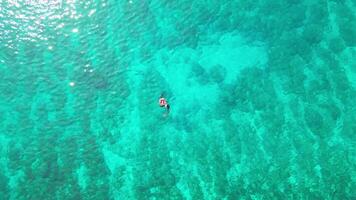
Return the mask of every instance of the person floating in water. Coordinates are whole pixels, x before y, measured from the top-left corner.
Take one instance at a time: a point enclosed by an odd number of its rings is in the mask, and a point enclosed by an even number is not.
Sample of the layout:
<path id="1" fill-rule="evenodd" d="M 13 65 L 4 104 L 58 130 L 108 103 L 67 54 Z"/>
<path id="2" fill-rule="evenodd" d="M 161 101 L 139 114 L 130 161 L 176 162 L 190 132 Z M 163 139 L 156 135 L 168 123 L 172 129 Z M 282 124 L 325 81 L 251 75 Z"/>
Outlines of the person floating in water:
<path id="1" fill-rule="evenodd" d="M 162 107 L 166 108 L 167 112 L 168 113 L 170 109 L 170 105 L 168 104 L 166 100 L 163 96 L 164 95 L 161 95 L 159 100 L 159 104 L 161 108 Z"/>

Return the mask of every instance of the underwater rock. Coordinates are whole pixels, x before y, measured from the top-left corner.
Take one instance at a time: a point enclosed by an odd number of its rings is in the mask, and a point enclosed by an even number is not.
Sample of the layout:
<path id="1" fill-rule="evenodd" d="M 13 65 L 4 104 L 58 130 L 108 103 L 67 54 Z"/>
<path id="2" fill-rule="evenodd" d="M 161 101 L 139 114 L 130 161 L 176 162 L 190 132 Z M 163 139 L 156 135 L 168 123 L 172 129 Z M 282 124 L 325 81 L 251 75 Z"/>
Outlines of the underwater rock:
<path id="1" fill-rule="evenodd" d="M 181 37 L 183 37 L 183 41 L 184 45 L 185 45 L 191 48 L 195 49 L 197 47 L 199 39 L 199 32 L 197 28 L 196 27 L 192 27 L 190 28 L 185 28 L 181 33 Z"/>
<path id="2" fill-rule="evenodd" d="M 275 90 L 273 84 L 269 79 L 264 69 L 261 69 L 256 67 L 247 68 L 242 70 L 236 81 L 236 85 L 233 94 L 237 94 L 234 97 L 237 105 L 236 107 L 245 112 L 253 112 L 256 110 L 262 110 L 273 106 L 276 98 Z"/>
<path id="3" fill-rule="evenodd" d="M 118 190 L 123 187 L 125 183 L 125 179 L 126 169 L 124 166 L 120 166 L 118 167 L 117 167 L 112 175 L 113 177 L 113 184 L 115 188 L 116 189 Z"/>
<path id="4" fill-rule="evenodd" d="M 194 62 L 191 67 L 191 73 L 194 77 L 195 78 L 197 79 L 200 84 L 207 84 L 209 81 L 209 76 L 207 72 L 198 62 Z"/>
<path id="5" fill-rule="evenodd" d="M 78 78 L 78 83 L 79 83 L 81 87 L 87 88 L 87 90 L 92 91 L 93 89 L 100 90 L 105 90 L 109 88 L 110 87 L 109 78 L 97 71 L 89 71 L 89 70 L 85 72 L 78 72 L 78 74 L 80 74 Z"/>
<path id="6" fill-rule="evenodd" d="M 122 78 L 120 79 L 119 80 L 119 84 L 115 84 L 115 88 L 114 86 L 113 90 L 118 92 L 118 93 L 122 99 L 127 99 L 131 93 L 131 91 L 129 87 L 129 85 L 126 80 L 127 79 Z"/>
<path id="7" fill-rule="evenodd" d="M 316 135 L 322 138 L 326 138 L 327 137 L 332 133 L 330 127 L 329 128 L 330 125 L 326 118 L 325 119 L 319 110 L 319 109 L 314 108 L 311 106 L 306 106 L 305 109 L 304 117 L 307 125 L 311 131 L 312 132 Z"/>
<path id="8" fill-rule="evenodd" d="M 342 114 L 342 113 L 341 109 L 337 106 L 337 103 L 333 100 L 329 99 L 327 102 L 320 104 L 320 109 L 321 107 L 324 111 L 324 116 L 329 118 L 330 122 L 332 122 L 332 124 L 336 124 L 337 120 L 339 120 Z"/>
<path id="9" fill-rule="evenodd" d="M 308 59 L 309 55 L 307 52 L 310 52 L 310 49 L 306 47 L 307 43 L 307 42 L 303 40 L 297 39 L 293 42 L 289 42 L 287 38 L 286 40 L 280 41 L 276 43 L 274 47 L 270 48 L 268 52 L 268 56 L 269 58 L 267 68 L 268 71 L 280 72 L 282 73 L 289 70 L 290 64 L 293 60 L 299 57 L 300 57 L 305 61 L 301 61 L 304 62 Z M 290 40 L 294 40 L 294 38 L 290 38 Z M 297 62 L 301 63 L 300 61 Z"/>
<path id="10" fill-rule="evenodd" d="M 193 74 L 193 75 L 198 77 L 199 76 L 205 75 L 206 73 L 205 69 L 197 62 L 194 62 L 192 65 L 191 69 Z"/>
<path id="11" fill-rule="evenodd" d="M 57 88 L 53 90 L 51 94 L 52 94 L 50 98 L 51 103 L 54 105 L 54 109 L 58 111 L 64 108 L 67 102 L 67 96 L 65 95 L 65 91 L 61 88 Z"/>
<path id="12" fill-rule="evenodd" d="M 298 0 L 286 0 L 287 3 L 291 5 L 296 4 L 301 2 Z"/>
<path id="13" fill-rule="evenodd" d="M 204 197 L 201 186 L 200 187 L 199 181 L 197 177 L 190 177 L 193 179 L 188 180 L 188 185 L 192 199 L 204 199 Z"/>
<path id="14" fill-rule="evenodd" d="M 9 162 L 9 166 L 11 170 L 19 170 L 21 167 L 21 158 L 23 155 L 23 149 L 19 148 L 16 144 L 15 142 L 11 142 L 9 146 L 8 155 Z"/>
<path id="15" fill-rule="evenodd" d="M 214 65 L 209 71 L 209 75 L 212 80 L 213 81 L 217 83 L 219 83 L 223 82 L 224 78 L 225 78 L 226 74 L 227 73 L 225 68 L 222 65 L 218 64 L 216 65 Z"/>
<path id="16" fill-rule="evenodd" d="M 10 191 L 9 192 L 8 182 L 9 180 L 3 173 L 1 169 L 0 174 L 0 199 L 9 199 L 9 193 Z"/>
<path id="17" fill-rule="evenodd" d="M 302 4 L 297 4 L 293 2 L 293 5 L 290 6 L 287 13 L 285 13 L 285 20 L 283 20 L 285 23 L 284 28 L 288 30 L 293 30 L 296 28 L 303 26 L 305 18 L 306 18 L 306 14 L 305 9 L 306 11 L 306 6 Z M 296 0 L 292 0 L 294 1 Z"/>
<path id="18" fill-rule="evenodd" d="M 193 132 L 194 128 L 194 124 L 190 118 L 194 112 L 191 111 L 186 108 L 183 108 L 178 111 L 182 114 L 173 119 L 173 123 L 174 123 L 176 129 L 181 131 L 192 132 Z"/>
<path id="19" fill-rule="evenodd" d="M 355 140 L 356 136 L 355 138 L 356 129 L 356 125 L 355 120 L 356 122 L 356 117 L 354 113 L 352 111 L 348 111 L 345 116 L 344 118 L 343 127 L 342 125 L 341 135 L 347 138 L 350 138 L 351 140 Z"/>
<path id="20" fill-rule="evenodd" d="M 231 20 L 226 20 L 230 18 L 230 14 L 225 13 L 224 16 L 219 17 L 217 20 L 215 20 L 213 25 L 215 29 L 220 30 L 228 30 L 231 26 L 232 23 Z M 236 23 L 235 26 L 237 26 Z"/>
<path id="21" fill-rule="evenodd" d="M 353 21 L 346 21 L 341 25 L 339 27 L 340 29 L 340 33 L 345 42 L 345 44 L 349 47 L 355 47 L 356 45 L 356 31 L 355 26 L 356 28 L 356 24 L 355 20 Z"/>
<path id="22" fill-rule="evenodd" d="M 353 11 L 350 7 L 345 4 L 335 4 L 336 8 L 335 10 L 336 12 L 337 22 L 339 26 L 339 31 L 341 36 L 345 42 L 346 46 L 353 47 L 356 45 L 356 39 L 355 34 L 356 36 L 356 31 L 355 27 L 356 27 L 355 15 Z"/>
<path id="23" fill-rule="evenodd" d="M 333 88 L 335 91 L 337 97 L 342 99 L 345 100 L 350 97 L 350 93 L 352 93 L 352 89 L 350 83 L 344 70 L 339 68 L 338 70 L 334 70 L 334 72 L 329 75 L 329 77 L 332 81 L 333 79 Z"/>
<path id="24" fill-rule="evenodd" d="M 221 87 L 221 89 L 219 95 L 219 99 L 221 99 L 217 102 L 224 102 L 223 104 L 219 103 L 215 106 L 217 106 L 216 110 L 218 115 L 225 116 L 231 112 L 232 110 L 236 105 L 236 99 L 234 95 L 232 95 L 235 91 L 235 85 L 233 84 L 223 84 Z"/>
<path id="25" fill-rule="evenodd" d="M 343 40 L 341 38 L 337 37 L 335 38 L 330 39 L 329 43 L 329 47 L 333 52 L 337 54 L 338 53 L 339 53 L 343 50 L 345 49 L 345 44 Z"/>
<path id="26" fill-rule="evenodd" d="M 99 89 L 101 90 L 106 89 L 109 87 L 109 83 L 107 78 L 98 74 L 95 73 L 92 77 L 91 75 L 91 81 L 94 87 L 94 88 Z"/>
<path id="27" fill-rule="evenodd" d="M 313 24 L 317 24 L 322 25 L 326 22 L 328 15 L 328 5 L 325 3 L 327 2 L 320 2 L 313 5 L 311 5 L 309 9 L 310 9 L 309 14 L 308 23 Z"/>
<path id="28" fill-rule="evenodd" d="M 324 27 L 322 25 L 310 24 L 312 25 L 307 25 L 303 31 L 303 38 L 311 45 L 317 44 L 323 39 Z"/>
<path id="29" fill-rule="evenodd" d="M 172 199 L 178 200 L 183 199 L 184 199 L 183 195 L 177 186 L 173 186 L 175 187 L 170 188 L 167 193 L 166 195 L 168 195 L 167 198 Z"/>

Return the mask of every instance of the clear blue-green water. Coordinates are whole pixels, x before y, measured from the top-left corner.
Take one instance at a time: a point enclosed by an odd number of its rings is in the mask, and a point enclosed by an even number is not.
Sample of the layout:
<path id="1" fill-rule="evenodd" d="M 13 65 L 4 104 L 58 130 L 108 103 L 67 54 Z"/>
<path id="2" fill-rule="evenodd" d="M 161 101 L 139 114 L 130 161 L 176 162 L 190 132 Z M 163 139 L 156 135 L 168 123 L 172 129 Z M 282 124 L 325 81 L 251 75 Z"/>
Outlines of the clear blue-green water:
<path id="1" fill-rule="evenodd" d="M 307 0 L 303 1 L 289 0 L 236 0 L 130 0 L 65 1 L 53 0 L 1 0 L 0 8 L 0 199 L 27 200 L 97 199 L 138 200 L 182 199 L 195 200 L 323 199 L 349 200 L 356 199 L 356 2 L 352 0 Z M 168 115 L 157 104 L 162 92 L 172 107 Z"/>

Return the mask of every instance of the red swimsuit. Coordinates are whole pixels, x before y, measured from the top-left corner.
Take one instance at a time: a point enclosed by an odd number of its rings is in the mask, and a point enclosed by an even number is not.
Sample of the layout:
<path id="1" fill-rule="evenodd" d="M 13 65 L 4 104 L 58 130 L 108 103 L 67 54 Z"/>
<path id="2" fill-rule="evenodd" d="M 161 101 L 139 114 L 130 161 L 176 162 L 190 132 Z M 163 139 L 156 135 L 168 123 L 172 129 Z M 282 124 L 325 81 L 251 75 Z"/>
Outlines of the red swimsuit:
<path id="1" fill-rule="evenodd" d="M 160 98 L 159 101 L 159 105 L 162 107 L 166 106 L 167 104 L 166 100 L 164 98 Z"/>

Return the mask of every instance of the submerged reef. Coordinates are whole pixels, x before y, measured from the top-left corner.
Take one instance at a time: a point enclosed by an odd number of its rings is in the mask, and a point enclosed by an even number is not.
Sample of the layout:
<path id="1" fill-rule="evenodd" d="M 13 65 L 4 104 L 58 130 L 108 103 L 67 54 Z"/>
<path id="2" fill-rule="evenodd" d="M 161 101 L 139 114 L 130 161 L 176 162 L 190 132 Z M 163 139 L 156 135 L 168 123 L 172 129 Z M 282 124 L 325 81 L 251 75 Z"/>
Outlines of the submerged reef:
<path id="1" fill-rule="evenodd" d="M 355 3 L 349 0 L 319 1 L 248 1 L 244 0 L 228 1 L 177 1 L 166 0 L 114 2 L 110 1 L 64 3 L 63 7 L 49 9 L 48 16 L 42 16 L 42 3 L 35 9 L 21 4 L 23 10 L 7 2 L 1 2 L 0 42 L 0 199 L 76 199 L 193 199 L 356 199 L 356 182 L 355 178 L 356 88 L 355 52 L 356 36 Z M 169 112 L 157 104 L 162 92 L 171 106 Z M 30 27 L 36 14 L 41 15 Z"/>

